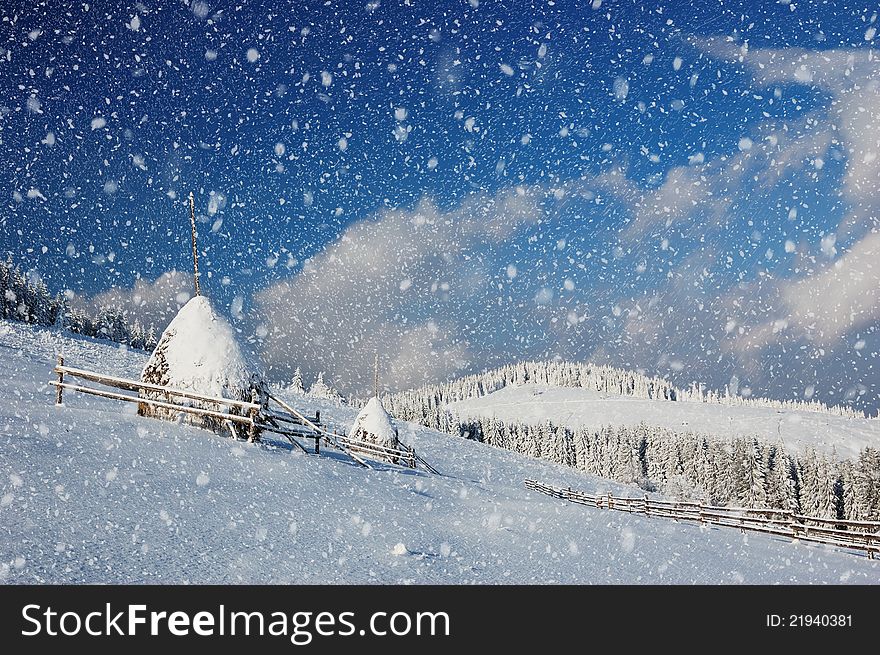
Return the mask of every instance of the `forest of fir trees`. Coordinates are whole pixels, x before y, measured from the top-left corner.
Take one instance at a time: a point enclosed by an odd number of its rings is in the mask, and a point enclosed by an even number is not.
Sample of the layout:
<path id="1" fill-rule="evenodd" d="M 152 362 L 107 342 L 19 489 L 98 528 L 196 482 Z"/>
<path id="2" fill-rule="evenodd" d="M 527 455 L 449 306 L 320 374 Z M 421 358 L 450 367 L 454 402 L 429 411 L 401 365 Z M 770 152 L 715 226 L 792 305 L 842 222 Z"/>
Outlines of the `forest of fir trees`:
<path id="1" fill-rule="evenodd" d="M 100 308 L 93 314 L 71 308 L 64 294 L 52 295 L 42 280 L 25 275 L 17 266 L 8 260 L 0 263 L 0 319 L 15 320 L 37 325 L 53 326 L 88 337 L 103 338 L 139 349 L 152 350 L 155 346 L 158 338 L 154 326 L 144 327 L 136 320 L 130 323 L 123 309 L 110 306 Z"/>
<path id="2" fill-rule="evenodd" d="M 536 458 L 565 465 L 613 481 L 634 484 L 647 491 L 658 491 L 670 497 L 720 506 L 787 509 L 811 517 L 880 521 L 880 449 L 864 448 L 856 460 L 839 461 L 810 449 L 801 454 L 789 453 L 782 444 L 766 443 L 755 437 L 724 438 L 692 432 L 681 432 L 647 425 L 573 429 L 548 422 L 536 425 L 501 421 L 490 417 L 462 419 L 447 411 L 432 411 L 420 421 L 428 427 Z"/>
<path id="3" fill-rule="evenodd" d="M 670 496 L 724 506 L 769 507 L 793 510 L 806 515 L 854 520 L 880 520 L 880 450 L 866 447 L 854 461 L 843 461 L 809 450 L 800 454 L 788 452 L 782 443 L 768 443 L 753 437 L 720 438 L 710 435 L 646 426 L 573 429 L 548 423 L 534 425 L 485 417 L 465 420 L 447 409 L 449 403 L 482 396 L 505 386 L 530 382 L 556 386 L 579 387 L 620 395 L 669 400 L 704 402 L 725 402 L 723 396 L 700 395 L 689 397 L 663 380 L 611 367 L 561 362 L 524 362 L 443 384 L 387 395 L 383 400 L 388 410 L 397 418 L 537 458 L 563 464 L 606 479 L 635 484 L 647 491 L 660 491 Z M 856 417 L 863 414 L 815 403 L 785 403 L 767 400 L 757 401 L 770 406 L 789 407 Z"/>

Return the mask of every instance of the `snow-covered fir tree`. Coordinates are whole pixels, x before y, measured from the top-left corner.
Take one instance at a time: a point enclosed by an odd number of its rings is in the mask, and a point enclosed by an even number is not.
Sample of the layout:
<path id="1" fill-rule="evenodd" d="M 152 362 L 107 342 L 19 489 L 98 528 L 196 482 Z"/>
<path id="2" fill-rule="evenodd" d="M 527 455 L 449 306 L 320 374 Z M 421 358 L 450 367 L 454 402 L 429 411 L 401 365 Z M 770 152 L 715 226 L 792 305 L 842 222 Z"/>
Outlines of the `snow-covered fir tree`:
<path id="1" fill-rule="evenodd" d="M 744 493 L 741 499 L 743 506 L 750 507 L 767 507 L 768 500 L 766 484 L 767 480 L 767 470 L 764 449 L 756 438 L 751 440 L 749 457 L 745 461 L 744 469 L 746 476 L 746 483 L 744 487 Z"/>
<path id="2" fill-rule="evenodd" d="M 795 468 L 790 457 L 785 451 L 784 446 L 770 446 L 772 452 L 767 483 L 768 492 L 767 505 L 796 512 L 800 511 L 798 499 L 797 477 Z"/>
<path id="3" fill-rule="evenodd" d="M 880 450 L 871 447 L 863 449 L 855 463 L 853 473 L 849 482 L 852 487 L 850 493 L 859 499 L 859 510 L 854 512 L 847 518 L 853 518 L 857 520 L 868 520 L 875 521 L 880 520 Z"/>
<path id="4" fill-rule="evenodd" d="M 343 396 L 331 386 L 325 382 L 323 372 L 320 372 L 315 380 L 309 388 L 308 395 L 315 398 L 326 399 L 338 404 L 345 404 L 345 400 Z"/>
<path id="5" fill-rule="evenodd" d="M 297 366 L 292 377 L 291 382 L 287 385 L 287 390 L 294 393 L 301 394 L 305 392 L 301 368 Z"/>

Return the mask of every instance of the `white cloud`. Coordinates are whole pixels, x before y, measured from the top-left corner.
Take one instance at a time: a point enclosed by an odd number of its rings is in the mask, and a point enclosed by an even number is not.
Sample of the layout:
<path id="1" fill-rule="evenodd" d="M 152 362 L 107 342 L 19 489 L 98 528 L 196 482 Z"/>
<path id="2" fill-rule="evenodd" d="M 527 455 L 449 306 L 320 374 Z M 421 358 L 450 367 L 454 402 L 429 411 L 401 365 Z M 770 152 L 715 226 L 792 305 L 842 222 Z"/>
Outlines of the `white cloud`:
<path id="1" fill-rule="evenodd" d="M 628 241 L 641 240 L 653 231 L 674 228 L 678 234 L 707 236 L 719 234 L 731 221 L 726 217 L 734 201 L 752 195 L 755 190 L 772 191 L 785 178 L 813 165 L 813 160 L 827 151 L 834 137 L 834 126 L 812 113 L 783 127 L 770 121 L 753 126 L 750 136 L 741 137 L 735 152 L 706 161 L 705 156 L 691 157 L 688 165 L 669 168 L 659 186 L 646 188 L 640 187 L 627 178 L 625 170 L 612 171 L 588 181 L 588 185 L 601 186 L 626 204 L 633 219 L 621 236 Z"/>
<path id="2" fill-rule="evenodd" d="M 828 106 L 822 130 L 837 132 L 845 144 L 846 168 L 842 189 L 853 208 L 841 228 L 848 229 L 863 223 L 872 216 L 866 206 L 877 207 L 876 187 L 880 174 L 880 70 L 880 57 L 871 49 L 843 49 L 816 51 L 797 48 L 771 49 L 752 49 L 729 38 L 693 39 L 695 45 L 709 55 L 726 61 L 743 63 L 749 68 L 758 86 L 763 87 L 793 83 L 809 85 L 831 92 L 833 99 Z"/>
<path id="3" fill-rule="evenodd" d="M 293 279 L 276 284 L 256 294 L 257 312 L 271 328 L 264 341 L 264 359 L 277 375 L 286 375 L 298 365 L 312 374 L 325 370 L 330 380 L 347 391 L 369 388 L 374 353 L 378 351 L 384 363 L 384 377 L 390 387 L 406 388 L 451 376 L 477 363 L 471 360 L 469 335 L 477 306 L 483 305 L 494 275 L 504 275 L 508 261 L 502 251 L 518 231 L 542 215 L 531 192 L 472 197 L 452 211 L 442 211 L 426 200 L 412 210 L 383 211 L 377 217 L 352 224 L 335 242 L 309 261 Z"/>
<path id="4" fill-rule="evenodd" d="M 782 298 L 789 310 L 791 317 L 810 337 L 812 341 L 827 344 L 836 341 L 849 332 L 869 325 L 880 323 L 880 234 L 874 233 L 857 242 L 851 250 L 826 269 L 810 277 L 782 286 Z"/>
<path id="5" fill-rule="evenodd" d="M 628 238 L 641 238 L 652 226 L 678 224 L 689 219 L 694 212 L 710 200 L 712 193 L 704 174 L 700 169 L 688 166 L 679 166 L 669 170 L 663 183 L 656 190 L 640 192 L 638 200 L 633 204 L 633 220 L 626 232 Z"/>
<path id="6" fill-rule="evenodd" d="M 153 325 L 158 335 L 193 293 L 193 281 L 190 273 L 173 270 L 164 273 L 152 281 L 141 278 L 136 280 L 132 288 L 114 288 L 91 298 L 75 297 L 70 304 L 75 308 L 84 308 L 93 313 L 104 307 L 122 308 L 130 322 L 138 320 L 145 329 Z"/>

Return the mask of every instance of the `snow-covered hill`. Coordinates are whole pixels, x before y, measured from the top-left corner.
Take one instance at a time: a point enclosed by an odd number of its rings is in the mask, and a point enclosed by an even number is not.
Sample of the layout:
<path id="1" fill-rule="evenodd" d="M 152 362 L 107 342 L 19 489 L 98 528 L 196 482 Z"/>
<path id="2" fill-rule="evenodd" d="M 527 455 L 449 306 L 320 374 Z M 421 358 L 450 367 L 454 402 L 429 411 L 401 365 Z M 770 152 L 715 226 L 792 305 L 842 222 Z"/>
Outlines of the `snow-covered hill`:
<path id="1" fill-rule="evenodd" d="M 462 417 L 493 417 L 506 422 L 513 421 L 536 424 L 549 420 L 556 424 L 576 428 L 598 428 L 605 425 L 632 426 L 642 423 L 678 431 L 691 431 L 722 436 L 756 436 L 770 443 L 782 442 L 791 452 L 801 452 L 808 447 L 843 458 L 854 458 L 865 446 L 880 447 L 880 419 L 852 418 L 802 410 L 729 405 L 714 403 L 663 401 L 600 393 L 585 389 L 525 384 L 520 386 L 509 386 L 485 396 L 452 403 L 449 407 Z"/>
<path id="2" fill-rule="evenodd" d="M 714 529 L 573 505 L 525 490 L 525 476 L 589 491 L 638 492 L 569 469 L 407 424 L 398 424 L 401 440 L 412 444 L 443 473 L 441 477 L 383 466 L 369 472 L 331 453 L 318 457 L 300 455 L 281 444 L 247 445 L 194 428 L 136 416 L 132 406 L 67 393 L 65 408 L 53 407 L 53 389 L 46 384 L 57 350 L 73 365 L 135 377 L 146 356 L 106 344 L 0 321 L 0 519 L 0 581 L 8 583 L 48 582 L 357 583 L 585 583 L 875 583 L 880 581 L 880 563 L 834 549 L 724 529 Z M 320 401 L 290 398 L 346 426 L 356 411 Z"/>

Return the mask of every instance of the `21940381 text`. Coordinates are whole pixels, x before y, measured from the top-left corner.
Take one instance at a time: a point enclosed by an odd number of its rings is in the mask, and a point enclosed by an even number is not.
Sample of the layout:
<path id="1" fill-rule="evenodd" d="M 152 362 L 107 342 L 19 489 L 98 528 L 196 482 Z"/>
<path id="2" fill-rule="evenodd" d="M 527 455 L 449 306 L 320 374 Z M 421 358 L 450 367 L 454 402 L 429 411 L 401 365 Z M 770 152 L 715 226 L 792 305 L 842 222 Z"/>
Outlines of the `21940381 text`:
<path id="1" fill-rule="evenodd" d="M 806 627 L 841 628 L 853 626 L 852 614 L 792 614 L 788 615 L 770 614 L 766 614 L 766 626 L 771 628 L 786 627 Z"/>

